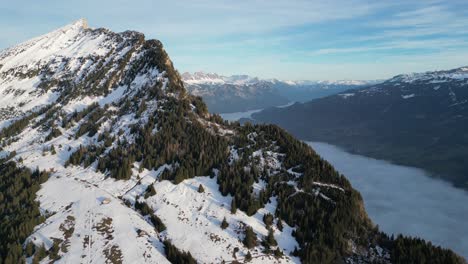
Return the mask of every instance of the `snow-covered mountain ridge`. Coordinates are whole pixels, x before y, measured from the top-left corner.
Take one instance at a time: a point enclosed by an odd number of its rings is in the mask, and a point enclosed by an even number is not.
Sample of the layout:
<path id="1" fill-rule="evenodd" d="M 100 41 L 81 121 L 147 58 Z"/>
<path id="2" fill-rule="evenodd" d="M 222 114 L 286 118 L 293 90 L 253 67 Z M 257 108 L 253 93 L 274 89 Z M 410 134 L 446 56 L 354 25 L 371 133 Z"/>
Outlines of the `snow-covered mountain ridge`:
<path id="1" fill-rule="evenodd" d="M 296 81 L 290 80 L 268 79 L 261 79 L 257 77 L 253 77 L 248 75 L 236 75 L 226 76 L 220 75 L 216 73 L 208 73 L 201 71 L 192 73 L 186 72 L 181 75 L 184 82 L 191 84 L 232 84 L 236 85 L 251 84 L 262 82 L 276 84 L 281 83 L 293 86 L 316 85 L 320 84 L 323 85 L 351 85 L 360 86 L 374 84 L 382 81 L 379 80 L 313 80 L 300 80 Z"/>
<path id="2" fill-rule="evenodd" d="M 441 71 L 436 71 L 420 73 L 415 73 L 398 75 L 387 81 L 390 82 L 402 82 L 409 83 L 418 82 L 439 83 L 452 81 L 457 80 L 463 80 L 468 79 L 468 67 L 461 67 L 456 69 Z"/>
<path id="3" fill-rule="evenodd" d="M 39 37 L 0 52 L 0 87 L 3 95 L 0 99 L 0 105 L 3 115 L 2 119 L 15 116 L 25 112 L 54 102 L 78 96 L 104 95 L 112 91 L 123 93 L 124 87 L 131 83 L 135 87 L 162 81 L 162 74 L 155 68 L 148 68 L 141 72 L 138 78 L 129 70 L 129 64 L 142 61 L 144 53 L 149 49 L 149 43 L 144 41 L 144 35 L 137 32 L 129 31 L 117 34 L 105 29 L 88 29 L 85 19 L 76 22 Z M 113 90 L 114 85 L 123 88 Z M 11 112 L 13 107 L 16 113 Z"/>
<path id="4" fill-rule="evenodd" d="M 429 98 L 440 101 L 440 105 L 447 107 L 457 107 L 460 111 L 468 101 L 468 95 L 466 91 L 468 84 L 468 67 L 461 67 L 455 69 L 440 71 L 405 74 L 398 75 L 382 83 L 354 91 L 347 91 L 338 95 L 346 99 L 357 94 L 377 96 L 378 95 L 395 97 L 400 100 L 406 100 L 413 101 L 420 96 L 423 100 Z"/>
<path id="5" fill-rule="evenodd" d="M 412 246 L 395 246 L 413 240 L 406 238 L 393 239 L 377 230 L 365 213 L 362 199 L 346 179 L 309 147 L 276 126 L 259 126 L 232 124 L 208 113 L 206 106 L 200 98 L 187 94 L 182 81 L 161 43 L 156 40 L 146 40 L 143 34 L 131 31 L 115 33 L 105 29 L 91 29 L 82 20 L 1 52 L 0 92 L 9 98 L 0 102 L 2 113 L 0 180 L 0 258 L 4 263 L 217 263 L 229 262 L 276 263 L 388 262 L 408 255 Z M 434 250 L 435 254 L 459 260 L 455 254 L 423 244 L 424 249 Z"/>
<path id="6" fill-rule="evenodd" d="M 189 93 L 197 96 L 201 96 L 207 104 L 211 112 L 222 113 L 238 112 L 271 107 L 287 104 L 291 102 L 303 102 L 340 92 L 349 89 L 361 87 L 377 83 L 379 81 L 355 81 L 351 80 L 335 81 L 284 81 L 276 79 L 261 79 L 247 75 L 240 75 L 224 76 L 214 73 L 196 72 L 192 74 L 187 72 L 181 75 L 187 89 Z"/>
<path id="7" fill-rule="evenodd" d="M 231 84 L 240 85 L 257 83 L 262 81 L 256 77 L 252 77 L 247 75 L 239 75 L 225 76 L 219 75 L 215 73 L 207 73 L 200 71 L 192 74 L 188 72 L 183 73 L 181 76 L 184 82 L 191 84 Z"/>

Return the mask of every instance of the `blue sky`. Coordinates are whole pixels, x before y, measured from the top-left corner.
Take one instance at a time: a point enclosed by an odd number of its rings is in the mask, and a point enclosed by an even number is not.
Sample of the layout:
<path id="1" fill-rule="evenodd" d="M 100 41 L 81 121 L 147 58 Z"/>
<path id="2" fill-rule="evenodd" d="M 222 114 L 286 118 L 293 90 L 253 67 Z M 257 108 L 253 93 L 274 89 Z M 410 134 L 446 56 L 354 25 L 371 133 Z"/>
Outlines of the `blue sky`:
<path id="1" fill-rule="evenodd" d="M 86 18 L 91 27 L 104 27 L 118 32 L 130 29 L 143 32 L 149 38 L 156 38 L 162 41 L 180 72 L 200 70 L 225 74 L 248 74 L 266 78 L 328 80 L 347 79 L 382 79 L 401 73 L 454 68 L 468 65 L 468 0 L 413 0 L 374 1 L 360 0 L 295 1 L 291 0 L 253 0 L 249 1 L 199 0 L 165 1 L 135 0 L 131 1 L 115 0 L 111 1 L 97 0 L 66 1 L 52 0 L 30 1 L 16 0 L 0 5 L 0 49 L 2 49 L 70 23 L 80 18 Z"/>

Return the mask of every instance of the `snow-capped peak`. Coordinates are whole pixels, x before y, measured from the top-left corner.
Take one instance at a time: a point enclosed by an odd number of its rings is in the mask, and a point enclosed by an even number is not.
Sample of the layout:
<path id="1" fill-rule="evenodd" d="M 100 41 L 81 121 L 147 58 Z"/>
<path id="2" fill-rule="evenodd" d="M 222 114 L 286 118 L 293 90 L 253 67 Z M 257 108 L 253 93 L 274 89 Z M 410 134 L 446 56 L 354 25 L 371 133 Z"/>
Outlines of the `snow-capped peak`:
<path id="1" fill-rule="evenodd" d="M 199 83 L 224 83 L 223 77 L 215 73 L 206 73 L 202 71 L 197 71 L 199 72 L 194 72 L 193 74 L 186 72 L 182 74 L 182 78 L 185 82 L 190 83 L 196 84 Z"/>
<path id="2" fill-rule="evenodd" d="M 202 71 L 199 71 L 192 74 L 188 72 L 183 73 L 182 76 L 183 81 L 189 84 L 226 84 L 241 85 L 245 85 L 257 83 L 261 81 L 256 77 L 252 77 L 248 75 L 238 75 L 226 76 L 220 75 L 216 73 L 206 73 Z"/>
<path id="3" fill-rule="evenodd" d="M 44 35 L 44 36 L 49 35 L 53 35 L 54 33 L 61 32 L 66 32 L 70 30 L 81 30 L 89 28 L 87 20 L 85 18 L 81 18 L 73 22 L 55 30 L 49 33 Z"/>
<path id="4" fill-rule="evenodd" d="M 405 74 L 398 75 L 387 81 L 390 82 L 400 82 L 407 83 L 420 82 L 420 81 L 424 82 L 429 81 L 427 82 L 435 83 L 446 82 L 452 80 L 461 80 L 468 79 L 468 67 L 462 67 L 454 69 L 443 71 L 431 71 L 419 73 L 415 73 Z"/>
<path id="5" fill-rule="evenodd" d="M 75 42 L 78 37 L 84 30 L 88 28 L 87 23 L 85 19 L 81 19 L 57 29 L 51 32 L 22 43 L 0 52 L 0 65 L 2 65 L 0 72 L 4 72 L 16 67 L 29 64 L 45 59 L 50 56 L 67 47 L 71 47 Z M 75 44 L 75 51 L 77 47 Z"/>
<path id="6" fill-rule="evenodd" d="M 65 90 L 78 89 L 73 95 L 78 96 L 84 95 L 93 96 L 106 94 L 121 86 L 125 88 L 133 82 L 138 83 L 132 86 L 133 91 L 149 80 L 153 84 L 160 81 L 161 73 L 153 64 L 144 70 L 145 77 L 131 75 L 125 65 L 141 59 L 146 49 L 160 49 L 156 41 L 151 41 L 149 45 L 144 46 L 144 35 L 137 32 L 128 31 L 121 33 L 115 33 L 106 29 L 95 29 L 89 28 L 85 19 L 81 19 L 43 35 L 22 43 L 0 52 L 0 89 L 3 95 L 0 99 L 0 110 L 14 108 L 16 113 L 0 116 L 0 122 L 13 116 L 18 116 L 30 110 L 55 102 Z"/>
<path id="7" fill-rule="evenodd" d="M 253 77 L 248 75 L 237 75 L 225 76 L 219 75 L 215 73 L 207 73 L 200 71 L 192 74 L 188 72 L 182 73 L 182 78 L 186 83 L 191 84 L 223 84 L 246 85 L 262 82 L 276 84 L 281 83 L 292 86 L 319 85 L 336 85 L 359 86 L 374 84 L 381 82 L 381 80 L 338 80 L 334 81 L 330 80 L 297 80 L 299 81 L 291 80 L 267 79 L 261 79 L 257 77 Z"/>

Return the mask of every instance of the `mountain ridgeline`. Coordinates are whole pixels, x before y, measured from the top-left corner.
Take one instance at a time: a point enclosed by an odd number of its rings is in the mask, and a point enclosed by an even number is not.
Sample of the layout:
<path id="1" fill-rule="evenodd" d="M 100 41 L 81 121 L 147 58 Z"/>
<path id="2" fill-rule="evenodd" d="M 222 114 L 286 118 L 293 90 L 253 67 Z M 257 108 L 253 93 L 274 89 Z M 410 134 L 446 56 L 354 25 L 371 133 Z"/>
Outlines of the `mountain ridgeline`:
<path id="1" fill-rule="evenodd" d="M 257 121 L 277 124 L 303 140 L 322 141 L 340 146 L 352 152 L 368 156 L 392 161 L 399 164 L 423 168 L 436 176 L 447 180 L 459 187 L 468 189 L 468 120 L 468 68 L 464 67 L 453 70 L 404 75 L 397 76 L 382 83 L 367 88 L 350 90 L 331 96 L 281 109 L 269 109 L 253 115 Z"/>
<path id="2" fill-rule="evenodd" d="M 345 90 L 369 85 L 377 81 L 338 81 L 334 82 L 326 81 L 284 81 L 273 79 L 262 79 L 245 75 L 224 76 L 213 73 L 196 72 L 192 74 L 185 72 L 182 76 L 186 89 L 189 93 L 193 95 L 202 97 L 211 113 L 225 113 L 240 112 L 278 106 L 285 105 L 291 102 L 305 102 L 314 99 L 341 92 Z"/>
<path id="3" fill-rule="evenodd" d="M 366 214 L 360 194 L 352 188 L 348 180 L 306 145 L 275 125 L 243 125 L 225 122 L 217 115 L 210 115 L 202 99 L 188 94 L 180 77 L 159 41 L 145 39 L 141 33 L 133 32 L 114 33 L 108 30 L 88 28 L 84 19 L 50 33 L 0 52 L 0 89 L 6 99 L 2 101 L 1 138 L 2 148 L 0 196 L 0 263 L 78 263 L 85 262 L 106 263 L 218 263 L 227 262 L 278 263 L 467 263 L 449 249 L 443 249 L 419 239 L 400 236 L 390 237 L 379 231 Z"/>

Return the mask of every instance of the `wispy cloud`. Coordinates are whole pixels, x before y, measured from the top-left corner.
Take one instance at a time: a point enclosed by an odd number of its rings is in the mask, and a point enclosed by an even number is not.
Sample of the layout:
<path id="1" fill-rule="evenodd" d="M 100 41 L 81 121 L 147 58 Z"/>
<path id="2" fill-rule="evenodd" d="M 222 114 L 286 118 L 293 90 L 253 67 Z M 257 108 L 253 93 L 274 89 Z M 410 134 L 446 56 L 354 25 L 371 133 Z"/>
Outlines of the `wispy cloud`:
<path id="1" fill-rule="evenodd" d="M 224 34 L 274 31 L 282 28 L 322 22 L 356 18 L 369 14 L 385 5 L 372 1 L 364 0 L 351 0 L 347 1 L 331 0 L 277 0 L 273 1 L 259 0 L 242 0 L 238 1 L 218 0 L 207 0 L 155 1 L 151 0 L 129 1 L 118 0 L 114 1 L 101 1 L 83 0 L 69 9 L 71 2 L 46 0 L 32 9 L 25 8 L 21 3 L 11 5 L 18 6 L 20 15 L 35 17 L 39 14 L 60 18 L 65 16 L 78 17 L 84 16 L 89 17 L 92 24 L 104 21 L 106 25 L 115 26 L 117 20 L 133 25 L 138 28 L 143 28 L 150 32 L 157 30 L 158 34 L 167 34 L 172 36 L 203 35 L 210 34 L 219 36 Z"/>
<path id="2" fill-rule="evenodd" d="M 416 49 L 423 50 L 432 49 L 436 50 L 453 48 L 456 47 L 468 47 L 468 40 L 446 38 L 446 39 L 415 40 L 404 40 L 384 42 L 386 44 L 370 45 L 362 46 L 358 47 L 342 48 L 332 48 L 320 49 L 312 51 L 307 53 L 309 55 L 322 55 L 344 53 L 360 53 L 374 51 L 378 51 L 405 50 L 411 49 L 412 50 Z"/>
<path id="3" fill-rule="evenodd" d="M 376 35 L 377 38 L 404 37 L 416 37 L 441 34 L 454 35 L 466 34 L 467 30 L 466 26 L 468 23 L 468 13 L 464 9 L 460 10 L 453 6 L 450 6 L 447 2 L 443 4 L 439 3 L 435 5 L 421 7 L 413 10 L 396 13 L 390 16 L 386 19 L 373 24 L 374 27 L 380 29 L 381 33 Z"/>

